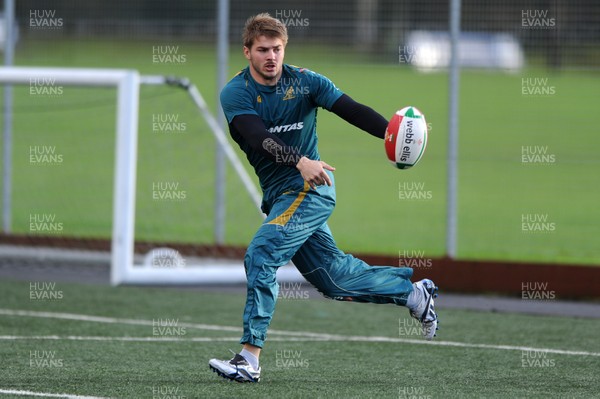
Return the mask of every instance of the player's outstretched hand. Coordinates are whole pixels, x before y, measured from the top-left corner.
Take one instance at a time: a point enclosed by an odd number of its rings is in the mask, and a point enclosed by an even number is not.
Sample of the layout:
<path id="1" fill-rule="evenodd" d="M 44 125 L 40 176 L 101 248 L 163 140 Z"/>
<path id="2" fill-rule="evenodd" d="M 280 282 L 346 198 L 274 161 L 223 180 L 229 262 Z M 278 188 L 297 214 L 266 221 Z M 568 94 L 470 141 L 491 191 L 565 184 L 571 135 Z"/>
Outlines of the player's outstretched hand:
<path id="1" fill-rule="evenodd" d="M 326 170 L 333 171 L 336 169 L 323 161 L 310 160 L 306 157 L 302 157 L 297 164 L 296 167 L 300 172 L 304 180 L 309 184 L 311 188 L 316 189 L 317 186 L 322 185 L 332 186 L 332 182 L 329 176 L 326 172 Z"/>

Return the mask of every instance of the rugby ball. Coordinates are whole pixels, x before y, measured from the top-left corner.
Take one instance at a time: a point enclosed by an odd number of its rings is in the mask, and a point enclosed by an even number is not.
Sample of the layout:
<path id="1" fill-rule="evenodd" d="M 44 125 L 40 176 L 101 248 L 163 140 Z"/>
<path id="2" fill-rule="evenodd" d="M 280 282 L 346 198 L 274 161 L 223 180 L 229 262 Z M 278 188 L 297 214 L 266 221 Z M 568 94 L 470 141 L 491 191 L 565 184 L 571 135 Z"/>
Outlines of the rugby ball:
<path id="1" fill-rule="evenodd" d="M 385 148 L 386 154 L 391 163 L 399 169 L 407 169 L 418 163 L 422 156 L 426 147 L 428 134 L 426 121 L 424 116 L 416 107 L 408 106 L 396 112 L 391 119 L 388 124 L 385 135 Z"/>

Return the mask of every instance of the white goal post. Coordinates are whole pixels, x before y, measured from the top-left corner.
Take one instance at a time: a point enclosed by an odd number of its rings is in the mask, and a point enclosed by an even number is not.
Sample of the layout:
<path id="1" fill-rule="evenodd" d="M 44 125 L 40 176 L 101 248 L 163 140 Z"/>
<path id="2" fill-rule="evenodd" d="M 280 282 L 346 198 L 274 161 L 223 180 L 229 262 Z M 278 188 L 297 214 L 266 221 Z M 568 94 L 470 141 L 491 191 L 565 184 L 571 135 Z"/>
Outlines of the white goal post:
<path id="1" fill-rule="evenodd" d="M 254 203 L 260 209 L 261 197 L 252 180 L 244 168 L 239 158 L 231 146 L 226 136 L 207 107 L 206 103 L 197 88 L 186 79 L 158 76 L 141 76 L 136 70 L 79 68 L 13 67 L 0 67 L 0 83 L 7 85 L 30 85 L 32 81 L 39 80 L 50 82 L 55 85 L 116 87 L 117 92 L 115 168 L 114 175 L 112 241 L 111 246 L 111 284 L 118 285 L 123 283 L 140 284 L 199 284 L 245 282 L 245 273 L 241 262 L 227 265 L 215 260 L 202 261 L 200 266 L 190 262 L 183 262 L 177 251 L 170 261 L 177 263 L 171 267 L 152 267 L 152 256 L 157 250 L 160 256 L 169 256 L 169 248 L 156 249 L 147 254 L 142 264 L 136 264 L 140 259 L 134 255 L 135 202 L 138 135 L 139 89 L 141 84 L 164 84 L 175 85 L 186 89 L 197 106 Z M 278 277 L 286 281 L 302 281 L 302 277 L 296 269 L 288 265 L 281 268 Z"/>

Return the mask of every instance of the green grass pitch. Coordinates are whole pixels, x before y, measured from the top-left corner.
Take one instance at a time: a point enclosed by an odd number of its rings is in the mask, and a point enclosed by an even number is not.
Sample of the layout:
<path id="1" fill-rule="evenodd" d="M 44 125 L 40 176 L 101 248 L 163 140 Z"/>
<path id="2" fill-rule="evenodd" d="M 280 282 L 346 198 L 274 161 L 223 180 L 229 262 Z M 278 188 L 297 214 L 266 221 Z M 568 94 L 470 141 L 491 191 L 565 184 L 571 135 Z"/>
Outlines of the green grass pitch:
<path id="1" fill-rule="evenodd" d="M 459 169 L 459 256 L 464 258 L 600 264 L 600 248 L 597 244 L 600 226 L 598 175 L 600 171 L 597 99 L 600 83 L 597 73 L 576 71 L 555 72 L 531 68 L 514 75 L 479 71 L 463 71 L 461 78 Z M 290 42 L 286 61 L 311 68 L 331 78 L 340 88 L 359 101 L 369 105 L 387 117 L 405 105 L 415 105 L 424 112 L 431 127 L 427 151 L 419 165 L 408 171 L 397 171 L 388 164 L 381 143 L 324 110 L 319 112 L 319 137 L 321 157 L 336 167 L 338 205 L 329 222 L 340 247 L 351 252 L 398 254 L 401 250 L 433 257 L 444 255 L 446 199 L 447 77 L 444 73 L 421 74 L 401 65 L 367 63 L 347 57 L 330 57 L 322 49 L 296 48 Z M 64 227 L 58 234 L 109 238 L 111 232 L 115 94 L 113 90 L 66 88 L 60 96 L 31 95 L 29 86 L 15 87 L 15 108 L 13 230 L 31 234 L 30 215 L 53 215 Z M 207 127 L 183 91 L 161 87 L 144 87 L 141 96 L 136 238 L 144 239 L 202 243 L 211 242 L 214 199 L 214 142 Z M 166 74 L 186 76 L 197 84 L 214 110 L 216 62 L 213 49 L 194 43 L 179 43 L 179 53 L 187 55 L 184 64 L 153 63 L 152 48 L 161 42 L 70 41 L 21 42 L 15 64 L 22 65 L 135 68 L 144 74 Z M 227 243 L 246 245 L 261 220 L 230 168 L 227 178 Z M 153 198 L 153 184 L 160 182 L 176 184 L 186 197 L 178 201 L 158 201 Z M 157 114 L 174 116 L 187 127 L 178 133 L 156 132 L 152 120 Z M 62 163 L 53 165 L 30 162 L 31 146 L 52 149 L 64 157 Z M 523 162 L 524 151 L 543 151 L 547 161 Z M 245 66 L 242 55 L 232 50 L 230 75 Z M 547 89 L 546 94 L 528 95 L 529 83 Z M 426 199 L 412 200 L 400 198 L 407 189 Z M 533 220 L 534 231 L 523 228 L 523 223 Z"/>
<path id="2" fill-rule="evenodd" d="M 11 390 L 122 398 L 218 398 L 233 397 L 256 398 L 440 398 L 461 398 L 552 397 L 589 398 L 597 393 L 597 372 L 600 360 L 600 345 L 597 336 L 600 320 L 534 316 L 440 309 L 441 327 L 437 340 L 444 345 L 424 344 L 404 308 L 387 305 L 356 304 L 314 299 L 280 299 L 261 361 L 263 375 L 260 384 L 241 384 L 224 380 L 209 370 L 207 363 L 210 357 L 230 357 L 228 349 L 237 350 L 244 295 L 154 288 L 111 287 L 61 283 L 50 286 L 33 286 L 25 282 L 2 281 L 0 285 L 2 304 L 0 308 L 0 390 Z M 375 336 L 403 342 L 371 342 L 363 337 Z M 13 313 L 17 310 L 33 312 L 44 317 Z M 321 340 L 307 338 L 309 333 L 318 334 Z M 541 350 L 564 350 L 570 354 L 549 352 Z M 332 336 L 340 340 L 323 340 Z M 438 303 L 443 303 L 443 292 Z"/>

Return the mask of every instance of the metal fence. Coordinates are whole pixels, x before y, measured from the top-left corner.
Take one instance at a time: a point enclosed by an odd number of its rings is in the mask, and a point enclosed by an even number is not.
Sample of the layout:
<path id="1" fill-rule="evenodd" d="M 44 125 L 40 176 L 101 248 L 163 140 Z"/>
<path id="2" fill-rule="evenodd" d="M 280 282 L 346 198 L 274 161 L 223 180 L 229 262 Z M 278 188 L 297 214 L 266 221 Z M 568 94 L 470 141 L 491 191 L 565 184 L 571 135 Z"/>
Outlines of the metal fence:
<path id="1" fill-rule="evenodd" d="M 416 2 L 388 0 L 319 1 L 252 1 L 231 0 L 230 5 L 230 42 L 236 45 L 240 43 L 240 31 L 248 15 L 266 11 L 283 20 L 289 28 L 292 42 L 299 44 L 315 44 L 332 47 L 331 52 L 367 52 L 371 59 L 393 62 L 397 59 L 397 48 L 404 43 L 408 34 L 415 30 L 448 31 L 449 1 L 427 0 Z M 217 1 L 183 1 L 175 2 L 153 1 L 90 1 L 58 0 L 41 3 L 31 0 L 24 0 L 17 3 L 16 15 L 24 37 L 46 38 L 67 37 L 73 40 L 106 36 L 128 39 L 184 39 L 212 44 L 216 41 L 217 25 Z M 465 32 L 503 32 L 513 34 L 525 49 L 529 62 L 548 65 L 554 68 L 574 67 L 598 67 L 600 63 L 600 3 L 590 0 L 480 2 L 475 0 L 466 0 L 462 2 L 461 26 Z M 53 23 L 57 29 L 47 29 Z"/>
<path id="2" fill-rule="evenodd" d="M 292 52 L 318 66 L 322 61 L 352 68 L 362 65 L 396 68 L 404 81 L 394 83 L 399 89 L 418 86 L 423 80 L 435 81 L 435 92 L 418 95 L 427 99 L 436 121 L 433 128 L 439 150 L 429 149 L 428 158 L 446 171 L 448 133 L 456 123 L 461 136 L 456 159 L 460 173 L 456 193 L 459 203 L 455 205 L 446 198 L 446 185 L 453 177 L 438 178 L 434 171 L 417 182 L 433 188 L 432 212 L 441 215 L 437 224 L 422 230 L 418 240 L 407 244 L 410 249 L 453 254 L 454 242 L 444 245 L 443 236 L 458 240 L 458 255 L 473 257 L 491 253 L 497 258 L 554 259 L 596 262 L 600 255 L 591 245 L 567 250 L 559 245 L 565 236 L 588 237 L 599 234 L 597 215 L 592 212 L 587 218 L 573 211 L 593 204 L 595 193 L 586 194 L 584 188 L 594 183 L 590 171 L 597 170 L 597 157 L 587 148 L 575 150 L 572 143 L 586 143 L 600 123 L 595 107 L 600 66 L 600 3 L 593 1 L 509 1 L 493 3 L 468 0 L 461 1 L 458 63 L 468 75 L 449 90 L 448 69 L 451 62 L 450 20 L 451 2 L 446 0 L 402 1 L 390 0 L 320 1 L 229 1 L 227 42 L 233 55 L 241 48 L 241 31 L 247 16 L 265 11 L 287 23 Z M 63 0 L 47 1 L 19 0 L 16 5 L 16 21 L 18 29 L 17 61 L 59 66 L 83 66 L 73 48 L 103 48 L 102 58 L 116 65 L 155 72 L 156 65 L 151 60 L 153 47 L 165 45 L 204 49 L 199 58 L 182 65 L 161 65 L 165 71 L 193 73 L 203 77 L 200 86 L 218 116 L 216 94 L 224 76 L 232 74 L 220 57 L 217 61 L 218 17 L 218 1 L 87 1 Z M 557 113 L 563 104 L 578 113 L 569 144 L 564 145 Z M 118 51 L 120 43 L 131 43 L 127 50 L 141 52 L 144 62 L 136 65 L 129 56 Z M 544 226 L 552 224 L 558 230 L 550 235 L 530 234 L 524 226 Z M 485 179 L 485 171 L 508 171 L 495 186 Z M 457 215 L 458 233 L 445 233 L 447 215 Z M 244 210 L 226 214 L 228 219 L 243 219 Z M 357 91 L 362 81 L 345 81 L 346 85 Z M 571 203 L 574 197 L 577 205 L 569 210 L 554 203 Z M 366 234 L 378 234 L 376 227 L 363 226 Z M 419 204 L 402 204 L 407 210 L 418 209 Z M 341 244 L 350 247 L 357 243 L 341 238 Z M 240 65 L 243 59 L 229 59 L 230 65 Z M 212 163 L 213 150 L 202 149 Z M 461 116 L 449 122 L 448 113 Z M 489 218 L 489 224 L 483 229 L 477 227 Z M 431 234 L 434 245 L 424 244 Z M 210 201 L 215 207 L 221 201 L 217 198 Z M 390 253 L 389 247 L 374 250 Z M 511 116 L 512 124 L 506 122 L 506 114 Z M 213 77 L 220 73 L 219 84 Z M 42 48 L 43 54 L 32 54 Z"/>

